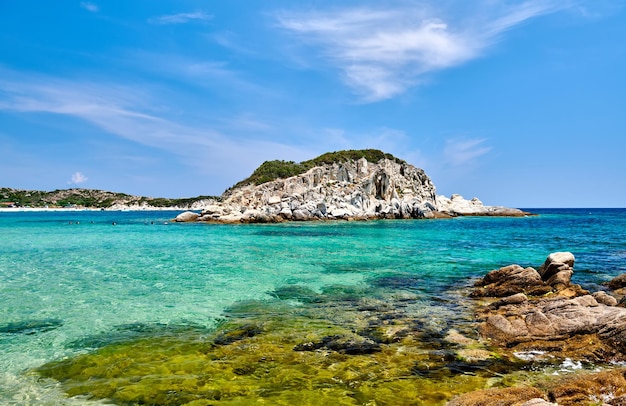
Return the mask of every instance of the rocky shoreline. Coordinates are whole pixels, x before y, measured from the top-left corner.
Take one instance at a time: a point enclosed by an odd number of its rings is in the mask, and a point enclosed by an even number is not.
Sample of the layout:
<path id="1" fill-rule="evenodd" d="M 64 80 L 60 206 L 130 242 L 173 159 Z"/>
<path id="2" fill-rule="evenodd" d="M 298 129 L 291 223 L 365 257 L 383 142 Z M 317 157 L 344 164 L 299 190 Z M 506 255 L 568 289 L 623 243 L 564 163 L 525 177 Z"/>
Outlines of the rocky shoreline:
<path id="1" fill-rule="evenodd" d="M 253 184 L 242 185 L 226 192 L 219 201 L 210 202 L 198 213 L 189 210 L 176 217 L 176 222 L 259 223 L 274 223 L 288 221 L 397 219 L 446 218 L 460 216 L 524 216 L 530 214 L 518 209 L 495 206 L 486 206 L 477 198 L 467 200 L 457 193 L 449 198 L 436 194 L 435 186 L 423 170 L 401 161 L 385 158 L 373 164 L 364 157 L 359 159 L 319 165 L 299 175 L 274 180 L 257 185 Z"/>
<path id="2" fill-rule="evenodd" d="M 490 272 L 477 281 L 469 296 L 478 301 L 475 313 L 476 326 L 482 340 L 497 348 L 503 356 L 523 358 L 538 367 L 556 362 L 569 362 L 575 365 L 623 365 L 626 361 L 626 274 L 617 277 L 607 284 L 607 289 L 591 293 L 578 285 L 571 283 L 575 258 L 570 252 L 558 252 L 550 254 L 543 265 L 537 269 L 530 267 L 525 268 L 514 264 Z M 543 405 L 626 405 L 626 369 L 616 369 L 569 378 L 546 385 L 487 390 L 465 394 L 449 402 L 449 406 L 498 405 L 538 406 Z"/>

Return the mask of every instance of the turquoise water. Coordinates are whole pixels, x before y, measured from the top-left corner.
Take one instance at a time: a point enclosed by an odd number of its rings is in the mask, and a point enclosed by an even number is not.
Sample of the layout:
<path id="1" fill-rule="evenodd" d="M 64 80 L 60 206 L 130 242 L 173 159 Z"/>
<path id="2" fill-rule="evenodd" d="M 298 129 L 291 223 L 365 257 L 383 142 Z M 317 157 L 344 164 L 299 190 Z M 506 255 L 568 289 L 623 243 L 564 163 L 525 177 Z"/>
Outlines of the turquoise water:
<path id="1" fill-rule="evenodd" d="M 441 298 L 466 287 L 489 270 L 513 263 L 538 267 L 552 251 L 572 251 L 576 258 L 574 281 L 592 290 L 626 270 L 626 209 L 534 209 L 540 215 L 522 218 L 461 218 L 442 220 L 298 223 L 271 225 L 172 224 L 169 220 L 179 212 L 54 212 L 0 213 L 0 404 L 86 404 L 86 399 L 66 399 L 55 383 L 26 372 L 48 362 L 93 351 L 93 337 L 119 336 L 120 326 L 185 325 L 211 329 L 224 317 L 224 310 L 242 301 L 274 299 L 274 290 L 295 284 L 320 292 L 331 286 L 354 286 L 366 291 L 384 283 L 419 296 L 422 309 L 437 318 L 453 317 L 450 304 Z"/>

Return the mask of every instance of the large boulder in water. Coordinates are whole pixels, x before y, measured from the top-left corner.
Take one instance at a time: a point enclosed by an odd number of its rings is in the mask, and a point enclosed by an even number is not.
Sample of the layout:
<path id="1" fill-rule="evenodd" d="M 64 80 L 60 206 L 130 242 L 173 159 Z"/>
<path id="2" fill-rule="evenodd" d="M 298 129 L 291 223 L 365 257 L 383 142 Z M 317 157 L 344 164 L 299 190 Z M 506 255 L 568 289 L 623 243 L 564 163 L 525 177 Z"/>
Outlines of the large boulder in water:
<path id="1" fill-rule="evenodd" d="M 524 268 L 518 265 L 514 264 L 491 271 L 483 278 L 476 282 L 476 289 L 469 295 L 472 297 L 503 297 L 519 293 L 523 293 L 533 295 L 541 295 L 550 292 L 552 289 L 543 282 L 538 272 L 533 267 Z"/>
<path id="2" fill-rule="evenodd" d="M 470 297 L 503 297 L 520 293 L 537 296 L 552 292 L 571 297 L 585 295 L 589 293 L 578 285 L 570 284 L 573 273 L 574 255 L 568 252 L 558 252 L 549 255 L 542 266 L 537 270 L 531 267 L 524 268 L 515 264 L 491 271 L 475 284 L 475 290 L 471 292 Z"/>
<path id="3" fill-rule="evenodd" d="M 554 253 L 549 256 L 537 272 L 534 268 L 523 268 L 518 265 L 511 265 L 490 272 L 477 283 L 477 287 L 469 295 L 473 297 L 500 297 L 500 299 L 478 307 L 476 313 L 476 318 L 479 323 L 478 328 L 482 338 L 506 348 L 512 348 L 530 342 L 534 349 L 547 348 L 548 353 L 558 347 L 560 355 L 574 357 L 573 352 L 569 352 L 563 347 L 576 348 L 576 353 L 582 358 L 589 357 L 588 361 L 607 361 L 602 357 L 615 357 L 619 359 L 626 359 L 626 309 L 615 306 L 616 299 L 602 292 L 596 292 L 593 296 L 579 286 L 570 283 L 574 258 L 571 253 Z"/>
<path id="4" fill-rule="evenodd" d="M 196 220 L 200 215 L 197 213 L 189 211 L 187 211 L 177 215 L 177 216 L 174 220 L 174 221 L 179 222 L 191 222 L 196 221 Z"/>

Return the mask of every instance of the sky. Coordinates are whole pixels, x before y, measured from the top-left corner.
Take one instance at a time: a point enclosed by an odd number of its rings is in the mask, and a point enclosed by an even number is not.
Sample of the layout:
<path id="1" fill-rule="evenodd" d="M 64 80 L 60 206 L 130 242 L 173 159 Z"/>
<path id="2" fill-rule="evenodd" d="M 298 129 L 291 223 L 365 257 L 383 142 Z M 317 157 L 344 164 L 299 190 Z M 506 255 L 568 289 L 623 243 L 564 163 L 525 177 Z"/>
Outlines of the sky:
<path id="1" fill-rule="evenodd" d="M 441 194 L 480 198 L 485 204 L 527 208 L 548 207 L 626 207 L 626 0 L 390 0 L 386 1 L 136 0 L 50 1 L 0 0 L 0 187 L 48 191 L 77 187 L 156 197 L 188 197 L 219 194 L 248 175 L 263 161 L 277 159 L 300 162 L 330 151 L 373 148 L 389 152 L 426 171 Z"/>

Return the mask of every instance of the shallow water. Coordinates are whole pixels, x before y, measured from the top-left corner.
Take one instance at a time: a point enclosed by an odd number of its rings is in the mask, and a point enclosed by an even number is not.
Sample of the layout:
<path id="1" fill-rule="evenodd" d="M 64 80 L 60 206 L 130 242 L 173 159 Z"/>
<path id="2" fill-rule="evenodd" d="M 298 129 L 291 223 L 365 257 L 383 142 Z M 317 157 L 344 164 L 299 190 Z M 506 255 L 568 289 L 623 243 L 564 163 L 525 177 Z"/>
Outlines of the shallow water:
<path id="1" fill-rule="evenodd" d="M 0 404 L 85 404 L 85 398 L 66 399 L 64 392 L 89 396 L 93 402 L 131 404 L 151 396 L 138 391 L 165 391 L 170 388 L 192 388 L 223 404 L 248 404 L 264 397 L 277 403 L 313 404 L 321 398 L 347 404 L 399 404 L 399 400 L 417 404 L 441 404 L 455 389 L 483 387 L 492 384 L 496 368 L 499 375 L 502 367 L 490 365 L 493 375 L 461 370 L 451 374 L 452 361 L 444 373 L 425 374 L 423 366 L 438 354 L 441 337 L 452 328 L 471 335 L 470 314 L 459 293 L 487 271 L 512 263 L 538 267 L 551 251 L 572 251 L 576 257 L 574 280 L 590 290 L 626 271 L 626 209 L 535 210 L 540 215 L 523 218 L 460 218 L 445 220 L 297 223 L 269 225 L 170 224 L 177 212 L 78 212 L 0 213 L 0 372 Z M 103 393 L 123 393 L 111 401 L 95 399 L 93 394 L 125 374 L 103 378 L 100 386 L 77 390 L 81 385 L 55 370 L 54 377 L 65 376 L 64 386 L 31 372 L 47 363 L 83 355 L 79 362 L 100 362 L 105 370 L 125 357 L 126 372 L 141 358 L 141 348 L 174 361 L 159 374 L 151 370 L 154 360 L 143 359 L 145 370 L 137 369 L 128 384 Z M 382 350 L 371 354 L 348 354 L 322 346 L 324 337 L 352 334 L 374 340 L 393 325 L 414 331 L 395 337 L 393 343 L 380 342 Z M 231 362 L 232 366 L 217 382 L 205 383 L 197 371 Z M 181 384 L 181 374 L 171 370 L 206 357 L 206 365 L 189 366 L 184 376 L 195 383 Z M 151 401 L 162 404 L 183 404 L 196 398 L 176 395 Z M 276 354 L 273 366 L 258 371 L 259 353 Z M 293 347 L 309 342 L 323 347 L 315 351 L 293 351 Z M 149 369 L 153 381 L 141 387 L 133 384 Z M 246 323 L 260 326 L 255 334 L 237 332 Z M 308 366 L 336 371 L 327 375 L 305 370 Z M 351 376 L 349 370 L 366 370 L 370 377 Z M 429 396 L 435 386 L 451 388 Z M 219 340 L 231 330 L 237 339 Z M 174 356 L 171 348 L 183 348 Z"/>

